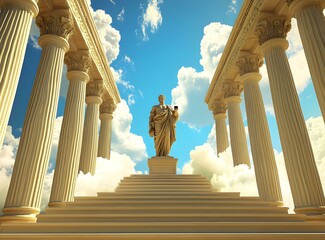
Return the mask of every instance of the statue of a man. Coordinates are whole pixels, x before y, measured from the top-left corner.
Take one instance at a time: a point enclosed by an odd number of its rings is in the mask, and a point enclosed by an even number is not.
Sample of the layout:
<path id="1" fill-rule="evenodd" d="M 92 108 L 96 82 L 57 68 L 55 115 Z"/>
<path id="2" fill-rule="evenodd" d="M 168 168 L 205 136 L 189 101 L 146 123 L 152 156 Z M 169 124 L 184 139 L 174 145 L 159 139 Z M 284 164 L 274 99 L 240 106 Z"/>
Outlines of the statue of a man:
<path id="1" fill-rule="evenodd" d="M 158 99 L 160 104 L 153 106 L 150 113 L 149 122 L 149 135 L 154 138 L 155 148 L 156 152 L 156 156 L 168 156 L 172 145 L 176 138 L 175 129 L 176 125 L 175 124 L 179 117 L 178 112 L 178 108 L 176 105 L 174 109 L 171 106 L 165 105 L 164 100 L 165 102 L 165 95 L 159 95 Z"/>

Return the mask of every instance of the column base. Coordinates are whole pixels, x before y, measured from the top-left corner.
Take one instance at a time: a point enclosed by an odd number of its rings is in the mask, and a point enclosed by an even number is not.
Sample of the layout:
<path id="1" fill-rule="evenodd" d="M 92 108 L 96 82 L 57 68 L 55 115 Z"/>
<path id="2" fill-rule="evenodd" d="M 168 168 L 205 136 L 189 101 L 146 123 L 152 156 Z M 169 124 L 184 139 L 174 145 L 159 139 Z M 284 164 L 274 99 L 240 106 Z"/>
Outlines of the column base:
<path id="1" fill-rule="evenodd" d="M 3 210 L 3 214 L 5 214 L 0 217 L 0 223 L 7 222 L 17 222 L 30 223 L 34 223 L 37 221 L 36 214 L 37 216 L 40 212 L 40 210 L 39 208 L 27 207 L 5 207 Z"/>
<path id="2" fill-rule="evenodd" d="M 65 207 L 68 205 L 66 204 L 71 202 L 50 202 L 49 202 L 48 205 L 50 207 Z"/>
<path id="3" fill-rule="evenodd" d="M 158 157 L 153 157 L 149 159 L 148 160 L 149 174 L 176 174 L 177 164 L 178 159 L 168 156 L 160 156 Z"/>
<path id="4" fill-rule="evenodd" d="M 294 209 L 295 213 L 298 214 L 315 215 L 320 215 L 325 214 L 325 206 L 320 206 L 318 207 L 299 207 Z"/>

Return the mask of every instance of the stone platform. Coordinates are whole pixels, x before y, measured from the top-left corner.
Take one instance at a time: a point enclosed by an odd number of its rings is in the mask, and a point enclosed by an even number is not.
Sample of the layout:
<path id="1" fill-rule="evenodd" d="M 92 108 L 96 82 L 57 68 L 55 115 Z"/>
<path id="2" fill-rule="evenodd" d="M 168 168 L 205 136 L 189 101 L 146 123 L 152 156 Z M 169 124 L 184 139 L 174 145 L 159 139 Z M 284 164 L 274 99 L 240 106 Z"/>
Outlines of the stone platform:
<path id="1" fill-rule="evenodd" d="M 0 227 L 0 239 L 132 239 L 250 239 L 325 239 L 325 223 L 321 221 L 306 221 L 306 216 L 302 214 L 288 214 L 288 209 L 278 202 L 266 202 L 257 197 L 241 197 L 239 193 L 233 192 L 213 192 L 208 180 L 198 175 L 153 174 L 149 175 L 134 175 L 124 178 L 114 192 L 100 192 L 97 196 L 89 197 L 76 197 L 75 202 L 69 203 L 63 207 L 50 207 L 46 209 L 46 213 L 38 215 L 38 223 L 3 223 Z"/>
<path id="2" fill-rule="evenodd" d="M 177 168 L 177 162 L 178 160 L 179 159 L 168 156 L 161 156 L 157 157 L 153 157 L 148 159 L 148 162 L 149 174 L 176 174 Z"/>

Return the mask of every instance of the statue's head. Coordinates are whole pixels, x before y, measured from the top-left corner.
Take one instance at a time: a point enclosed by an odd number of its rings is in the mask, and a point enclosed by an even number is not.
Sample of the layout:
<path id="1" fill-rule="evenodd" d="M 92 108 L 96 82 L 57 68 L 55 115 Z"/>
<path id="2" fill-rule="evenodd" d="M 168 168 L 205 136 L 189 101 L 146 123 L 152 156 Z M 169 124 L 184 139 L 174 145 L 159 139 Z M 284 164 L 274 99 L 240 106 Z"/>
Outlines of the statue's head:
<path id="1" fill-rule="evenodd" d="M 165 96 L 163 95 L 159 95 L 158 98 L 159 103 L 164 103 L 165 99 Z"/>

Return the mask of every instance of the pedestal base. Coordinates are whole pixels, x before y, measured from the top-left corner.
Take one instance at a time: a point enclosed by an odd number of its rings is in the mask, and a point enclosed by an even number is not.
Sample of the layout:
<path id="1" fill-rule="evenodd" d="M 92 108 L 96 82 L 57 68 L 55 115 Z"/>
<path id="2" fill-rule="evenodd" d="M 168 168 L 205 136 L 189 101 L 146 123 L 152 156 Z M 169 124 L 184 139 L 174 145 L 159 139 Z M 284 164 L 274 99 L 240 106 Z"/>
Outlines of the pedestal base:
<path id="1" fill-rule="evenodd" d="M 176 174 L 177 164 L 178 159 L 168 156 L 161 156 L 159 157 L 153 157 L 149 159 L 148 160 L 149 174 Z"/>

